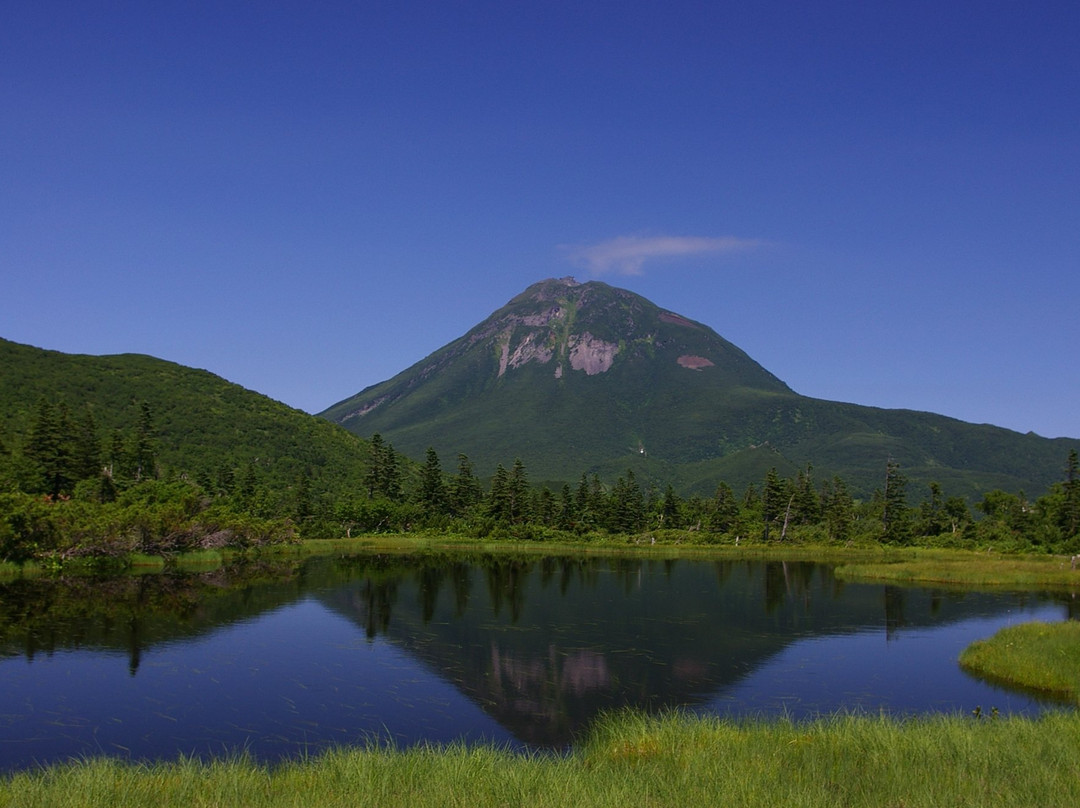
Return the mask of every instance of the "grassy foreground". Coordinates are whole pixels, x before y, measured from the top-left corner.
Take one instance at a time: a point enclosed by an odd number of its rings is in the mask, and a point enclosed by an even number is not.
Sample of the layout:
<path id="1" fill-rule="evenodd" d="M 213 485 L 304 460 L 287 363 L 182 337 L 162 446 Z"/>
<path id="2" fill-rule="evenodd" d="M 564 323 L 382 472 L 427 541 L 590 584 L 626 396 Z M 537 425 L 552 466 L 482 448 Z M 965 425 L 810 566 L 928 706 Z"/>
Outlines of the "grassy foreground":
<path id="1" fill-rule="evenodd" d="M 960 656 L 960 665 L 974 674 L 1006 684 L 1054 695 L 1060 698 L 1076 701 L 1080 700 L 1080 622 L 1067 621 L 1059 623 L 1034 622 L 1003 628 L 989 639 L 973 643 Z"/>
<path id="2" fill-rule="evenodd" d="M 101 759 L 10 776 L 0 781 L 0 806 L 153 806 L 157 808 L 209 806 L 456 806 L 479 808 L 486 806 L 738 806 L 1039 806 L 1080 804 L 1080 718 L 1073 712 L 1034 719 L 977 719 L 959 716 L 896 720 L 878 717 L 839 717 L 810 722 L 738 722 L 675 715 L 654 720 L 630 713 L 604 719 L 587 742 L 569 756 L 524 755 L 488 748 L 422 748 L 404 751 L 369 749 L 336 751 L 305 761 L 263 767 L 244 759 L 204 764 L 192 761 L 142 766 Z"/>

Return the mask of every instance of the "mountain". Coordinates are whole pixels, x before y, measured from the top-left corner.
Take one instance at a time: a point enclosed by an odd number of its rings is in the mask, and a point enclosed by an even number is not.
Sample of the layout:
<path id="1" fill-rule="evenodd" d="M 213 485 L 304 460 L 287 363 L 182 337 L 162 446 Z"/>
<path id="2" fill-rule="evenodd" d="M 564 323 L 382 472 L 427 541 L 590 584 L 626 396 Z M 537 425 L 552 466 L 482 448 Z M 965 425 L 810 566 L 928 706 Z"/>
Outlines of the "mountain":
<path id="1" fill-rule="evenodd" d="M 320 415 L 362 436 L 379 433 L 398 450 L 417 459 L 431 446 L 444 460 L 465 452 L 481 474 L 521 458 L 533 481 L 574 482 L 585 472 L 610 480 L 632 468 L 638 476 L 688 492 L 711 494 L 720 479 L 737 486 L 761 482 L 770 467 L 791 476 L 811 463 L 816 480 L 841 475 L 854 492 L 865 496 L 881 485 L 889 458 L 899 463 L 918 497 L 918 485 L 939 481 L 947 494 L 974 497 L 992 488 L 1039 494 L 1060 477 L 1070 448 L 1080 448 L 1080 440 L 1043 438 L 923 412 L 881 409 L 800 396 L 744 352 L 705 325 L 659 307 L 636 294 L 598 282 L 580 283 L 565 277 L 535 284 L 462 336 L 396 376 L 328 408 Z"/>
<path id="2" fill-rule="evenodd" d="M 230 382 L 211 373 L 143 355 L 87 356 L 45 350 L 0 339 L 0 447 L 12 447 L 28 433 L 35 409 L 42 398 L 54 404 L 65 403 L 76 417 L 88 406 L 103 437 L 135 425 L 142 402 L 148 403 L 154 424 L 158 460 L 164 467 L 192 474 L 202 471 L 214 474 L 220 467 L 241 468 L 254 462 L 263 481 L 279 487 L 291 486 L 302 473 L 311 473 L 326 489 L 342 488 L 362 478 L 368 457 L 367 443 L 335 425 Z"/>

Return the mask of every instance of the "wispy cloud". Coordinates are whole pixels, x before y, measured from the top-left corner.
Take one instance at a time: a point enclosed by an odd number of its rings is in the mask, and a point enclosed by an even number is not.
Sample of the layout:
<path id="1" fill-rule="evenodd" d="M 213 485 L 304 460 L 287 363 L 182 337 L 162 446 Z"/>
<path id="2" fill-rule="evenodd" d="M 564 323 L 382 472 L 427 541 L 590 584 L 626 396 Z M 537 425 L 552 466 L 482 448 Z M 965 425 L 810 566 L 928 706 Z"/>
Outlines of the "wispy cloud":
<path id="1" fill-rule="evenodd" d="M 589 245 L 566 245 L 562 247 L 571 263 L 595 275 L 613 274 L 626 275 L 641 275 L 646 262 L 661 259 L 713 253 L 741 252 L 758 247 L 763 242 L 733 237 L 653 236 L 622 236 L 613 239 Z"/>

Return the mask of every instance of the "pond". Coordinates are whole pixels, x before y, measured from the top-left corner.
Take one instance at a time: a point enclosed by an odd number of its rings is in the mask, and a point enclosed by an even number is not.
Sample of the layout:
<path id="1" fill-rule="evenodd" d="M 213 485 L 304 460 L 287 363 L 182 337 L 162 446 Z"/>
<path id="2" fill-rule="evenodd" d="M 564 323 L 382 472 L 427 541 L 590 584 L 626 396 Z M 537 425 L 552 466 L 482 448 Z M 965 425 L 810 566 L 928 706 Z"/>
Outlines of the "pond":
<path id="1" fill-rule="evenodd" d="M 142 759 L 219 756 L 244 751 L 268 761 L 376 739 L 406 745 L 422 742 L 489 742 L 519 748 L 567 748 L 600 712 L 627 706 L 648 710 L 675 708 L 737 716 L 811 716 L 848 710 L 901 714 L 986 711 L 1032 714 L 1061 706 L 991 686 L 961 672 L 955 659 L 967 644 L 1013 622 L 1068 619 L 1074 604 L 1066 595 L 946 591 L 838 582 L 828 566 L 809 563 L 442 554 L 402 555 L 372 554 L 231 566 L 203 574 L 21 580 L 0 584 L 0 771 L 101 754 Z"/>

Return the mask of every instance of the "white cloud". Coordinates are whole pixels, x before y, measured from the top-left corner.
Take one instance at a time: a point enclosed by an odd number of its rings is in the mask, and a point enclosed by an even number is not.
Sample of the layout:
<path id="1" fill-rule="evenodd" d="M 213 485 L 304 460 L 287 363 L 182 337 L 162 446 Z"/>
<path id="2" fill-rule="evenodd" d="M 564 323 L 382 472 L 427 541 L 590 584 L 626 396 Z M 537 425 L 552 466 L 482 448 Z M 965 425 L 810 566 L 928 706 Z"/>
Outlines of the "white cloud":
<path id="1" fill-rule="evenodd" d="M 726 253 L 749 250 L 761 245 L 760 241 L 728 237 L 656 236 L 652 237 L 623 236 L 590 245 L 569 245 L 563 247 L 570 262 L 594 275 L 600 275 L 612 273 L 622 275 L 642 275 L 645 262 L 658 259 L 713 253 Z"/>

